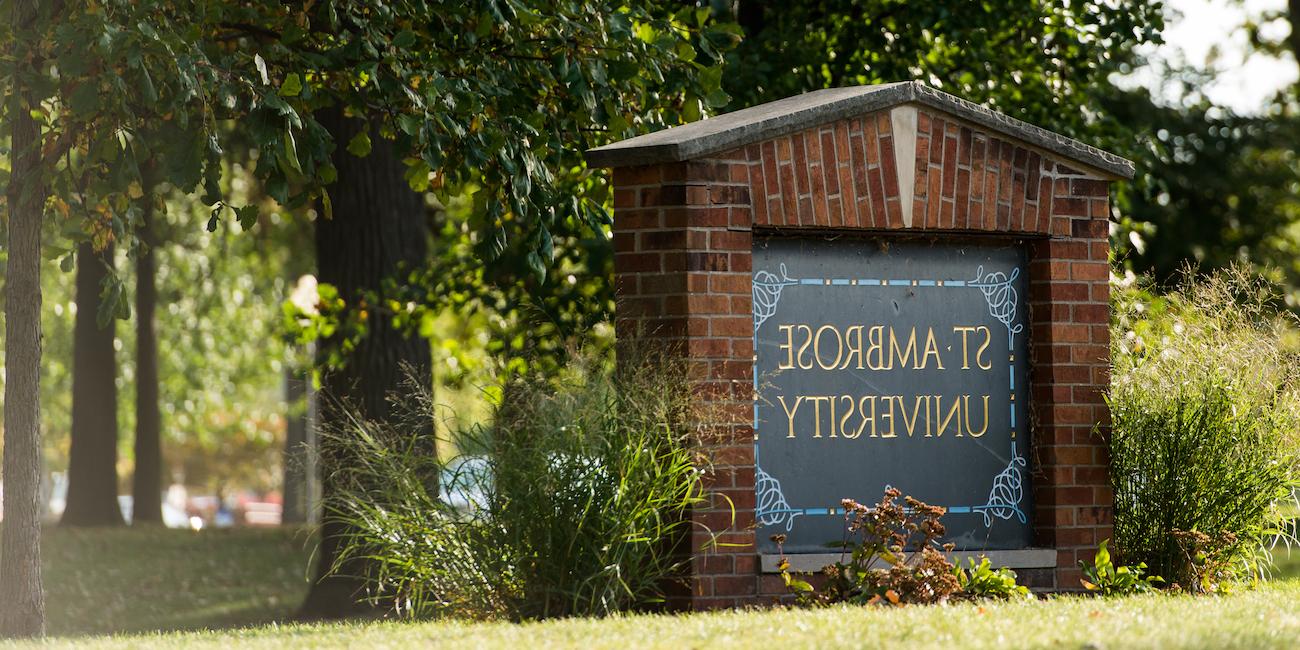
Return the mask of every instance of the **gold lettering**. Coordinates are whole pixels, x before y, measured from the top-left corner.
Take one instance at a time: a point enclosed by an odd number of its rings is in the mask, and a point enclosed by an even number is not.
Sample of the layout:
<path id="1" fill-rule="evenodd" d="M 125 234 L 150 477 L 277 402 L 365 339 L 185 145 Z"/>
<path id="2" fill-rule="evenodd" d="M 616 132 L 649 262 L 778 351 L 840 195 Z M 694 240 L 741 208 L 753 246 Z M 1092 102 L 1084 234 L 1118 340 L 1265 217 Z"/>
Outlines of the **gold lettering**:
<path id="1" fill-rule="evenodd" d="M 921 369 L 925 368 L 928 362 L 929 358 L 933 355 L 938 370 L 944 370 L 944 369 L 935 338 L 932 326 L 928 331 L 923 357 L 921 361 Z"/>
<path id="2" fill-rule="evenodd" d="M 810 360 L 805 364 L 804 357 L 805 352 L 812 346 L 812 330 L 810 326 L 802 324 L 795 327 L 806 335 L 803 339 L 801 344 L 797 352 L 797 363 L 799 368 L 804 369 L 812 369 L 814 361 Z"/>
<path id="3" fill-rule="evenodd" d="M 885 369 L 885 356 L 883 336 L 884 327 L 879 325 L 871 327 L 868 333 L 868 339 L 869 345 L 867 353 L 867 366 L 872 370 L 876 371 Z"/>
<path id="4" fill-rule="evenodd" d="M 868 421 L 871 423 L 871 432 L 870 437 L 874 438 L 877 437 L 876 422 L 876 396 L 872 395 L 862 396 L 858 401 L 858 410 L 863 419 L 862 422 L 853 438 L 859 437 L 865 428 Z M 870 406 L 871 415 L 867 415 L 866 411 L 864 410 L 863 405 L 868 400 L 870 400 L 871 408 Z"/>
<path id="5" fill-rule="evenodd" d="M 813 344 L 814 348 L 814 356 L 819 366 L 824 370 L 831 370 L 835 369 L 839 366 L 844 350 L 843 340 L 837 329 L 831 325 L 823 325 L 817 329 Z M 821 343 L 823 333 L 829 329 L 834 335 L 837 345 L 837 353 L 834 361 L 828 364 L 822 360 L 820 341 Z"/>
<path id="6" fill-rule="evenodd" d="M 862 350 L 862 338 L 863 326 L 858 325 L 847 328 L 844 334 L 844 342 L 848 349 L 844 356 L 843 363 L 838 369 L 845 369 L 849 367 L 851 359 L 855 356 L 857 357 L 857 369 L 861 370 L 864 366 Z M 852 343 L 851 339 L 856 333 L 856 346 Z"/>
<path id="7" fill-rule="evenodd" d="M 834 396 L 827 396 L 824 398 L 828 401 L 830 409 L 829 419 L 830 427 L 830 438 L 834 438 L 838 437 L 837 432 L 836 409 L 836 400 Z"/>
<path id="8" fill-rule="evenodd" d="M 936 420 L 936 436 L 941 437 L 955 417 L 957 417 L 957 436 L 961 436 L 961 425 L 960 412 L 961 400 L 954 397 L 954 401 L 946 416 L 942 416 L 941 398 L 936 400 L 935 410 Z"/>
<path id="9" fill-rule="evenodd" d="M 881 413 L 881 419 L 887 419 L 890 421 L 888 432 L 882 432 L 880 437 L 885 438 L 892 438 L 897 437 L 895 430 L 894 399 L 897 398 L 901 401 L 901 396 L 881 396 L 887 405 L 887 413 Z"/>
<path id="10" fill-rule="evenodd" d="M 794 423 L 795 414 L 804 398 L 799 396 L 796 397 L 793 407 L 787 406 L 784 395 L 779 395 L 777 398 L 785 411 L 788 419 L 788 433 L 787 438 L 795 438 Z"/>
<path id="11" fill-rule="evenodd" d="M 839 421 L 839 429 L 844 438 L 849 439 L 855 439 L 861 434 L 861 427 L 856 434 L 851 434 L 846 428 L 846 422 L 853 413 L 854 409 L 854 401 L 852 396 L 848 395 L 841 395 L 838 400 L 842 402 L 847 400 L 849 406 L 844 409 Z"/>
<path id="12" fill-rule="evenodd" d="M 983 370 L 988 370 L 992 367 L 991 362 L 984 363 L 980 361 L 981 357 L 989 347 L 991 340 L 991 334 L 989 328 L 981 325 L 977 330 L 982 330 L 984 334 L 984 341 L 977 351 L 976 360 L 978 366 Z"/>
<path id="13" fill-rule="evenodd" d="M 821 402 L 824 400 L 828 400 L 829 398 L 825 396 L 810 396 L 805 399 L 813 403 L 815 424 L 813 438 L 822 438 L 821 427 Z"/>
<path id="14" fill-rule="evenodd" d="M 974 326 L 955 326 L 952 331 L 961 333 L 962 349 L 962 370 L 970 370 L 968 354 L 968 334 L 976 329 Z"/>
<path id="15" fill-rule="evenodd" d="M 785 352 L 785 361 L 780 363 L 778 367 L 782 370 L 794 369 L 793 348 L 793 325 L 780 325 L 777 330 L 785 332 L 785 343 L 779 346 L 779 349 Z"/>
<path id="16" fill-rule="evenodd" d="M 966 427 L 967 431 L 971 437 L 976 438 L 982 437 L 986 433 L 988 426 L 988 406 L 990 395 L 983 395 L 984 418 L 980 432 L 976 433 L 971 426 L 969 417 L 970 413 L 969 401 L 970 395 L 965 395 L 962 397 L 964 404 Z"/>
<path id="17" fill-rule="evenodd" d="M 893 369 L 893 359 L 898 358 L 900 368 L 906 368 L 908 364 L 907 361 L 911 357 L 914 369 L 919 369 L 919 358 L 917 357 L 916 342 L 916 334 L 915 327 L 912 328 L 908 337 L 906 350 L 900 349 L 894 329 L 890 326 L 890 353 L 888 359 L 889 364 L 885 369 Z"/>
<path id="18" fill-rule="evenodd" d="M 931 417 L 931 406 L 932 402 L 939 399 L 939 396 L 925 395 L 926 403 L 925 409 L 926 419 L 926 437 L 932 437 L 932 433 L 933 421 Z"/>
<path id="19" fill-rule="evenodd" d="M 907 412 L 902 403 L 903 399 L 902 396 L 898 396 L 899 404 L 900 409 L 906 430 L 909 438 L 913 437 L 917 416 L 920 411 L 920 405 L 922 401 L 922 396 L 916 396 L 910 419 Z"/>

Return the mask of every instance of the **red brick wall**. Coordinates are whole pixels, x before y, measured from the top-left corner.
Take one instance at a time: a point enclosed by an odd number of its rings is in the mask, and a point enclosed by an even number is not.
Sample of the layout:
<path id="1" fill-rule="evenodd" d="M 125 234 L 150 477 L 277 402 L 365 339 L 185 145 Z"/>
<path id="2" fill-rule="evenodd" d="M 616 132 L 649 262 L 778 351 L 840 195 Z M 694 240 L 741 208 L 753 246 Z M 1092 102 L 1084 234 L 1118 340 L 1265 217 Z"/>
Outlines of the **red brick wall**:
<path id="1" fill-rule="evenodd" d="M 882 229 L 903 227 L 889 114 L 883 112 L 830 124 L 746 148 L 751 194 L 754 199 L 752 225 Z"/>
<path id="2" fill-rule="evenodd" d="M 1028 239 L 1034 486 L 1036 546 L 1058 548 L 1058 570 L 1021 571 L 1026 583 L 1045 588 L 1078 588 L 1076 562 L 1110 534 L 1111 508 L 1104 442 L 1093 435 L 1093 422 L 1108 423 L 1108 413 L 1101 396 L 1107 381 L 1108 351 L 1107 182 L 1069 167 L 1037 151 L 922 109 L 918 114 L 911 227 L 906 227 L 895 160 L 895 136 L 888 111 L 847 119 L 697 161 L 616 168 L 614 233 L 618 336 L 638 334 L 675 342 L 691 360 L 694 385 L 710 414 L 706 435 L 715 466 L 707 482 L 715 495 L 713 504 L 694 513 L 696 522 L 719 534 L 716 547 L 696 553 L 691 568 L 689 606 L 698 609 L 739 606 L 784 593 L 779 576 L 760 574 L 754 525 L 751 254 L 753 230 L 808 232 L 862 230 L 881 234 L 975 232 Z M 701 531 L 692 542 L 697 549 L 710 539 Z"/>

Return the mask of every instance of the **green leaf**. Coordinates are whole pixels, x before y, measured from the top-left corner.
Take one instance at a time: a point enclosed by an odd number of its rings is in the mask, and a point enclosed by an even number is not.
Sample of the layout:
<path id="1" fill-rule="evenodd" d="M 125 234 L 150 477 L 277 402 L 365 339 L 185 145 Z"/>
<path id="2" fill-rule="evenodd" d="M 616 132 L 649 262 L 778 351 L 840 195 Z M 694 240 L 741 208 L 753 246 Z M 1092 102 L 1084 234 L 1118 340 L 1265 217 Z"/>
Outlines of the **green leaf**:
<path id="1" fill-rule="evenodd" d="M 279 95 L 283 97 L 295 97 L 299 95 L 303 88 L 302 82 L 300 76 L 296 73 L 291 73 L 286 76 L 279 90 Z"/>
<path id="2" fill-rule="evenodd" d="M 68 106 L 75 113 L 83 115 L 88 115 L 97 111 L 99 107 L 99 93 L 98 89 L 94 83 L 87 82 L 80 85 L 73 91 L 68 99 Z"/>
<path id="3" fill-rule="evenodd" d="M 700 120 L 703 116 L 700 109 L 700 101 L 694 93 L 688 92 L 684 98 L 683 107 L 683 120 L 687 122 L 692 122 Z"/>
<path id="4" fill-rule="evenodd" d="M 129 306 L 123 298 L 123 288 L 122 280 L 110 271 L 110 275 L 101 282 L 100 301 L 96 315 L 97 325 L 102 328 L 108 325 L 114 317 L 124 318 L 123 313 L 129 318 Z M 103 263 L 96 256 L 89 260 L 83 260 L 84 263 Z"/>
<path id="5" fill-rule="evenodd" d="M 265 182 L 266 193 L 282 205 L 289 203 L 289 190 L 287 180 L 282 173 L 276 172 L 269 176 Z"/>
<path id="6" fill-rule="evenodd" d="M 814 589 L 812 585 L 806 581 L 790 577 L 786 577 L 786 583 L 787 587 L 794 591 L 801 593 L 813 593 Z"/>
<path id="7" fill-rule="evenodd" d="M 207 223 L 206 228 L 208 232 L 215 232 L 219 223 L 219 216 L 222 208 L 219 205 L 217 208 L 213 209 L 210 215 L 210 218 Z"/>
<path id="8" fill-rule="evenodd" d="M 372 148 L 372 144 L 367 131 L 364 130 L 357 133 L 350 141 L 347 146 L 347 151 L 355 156 L 363 158 L 369 155 Z"/>
<path id="9" fill-rule="evenodd" d="M 286 128 L 284 132 L 284 151 L 286 162 L 292 170 L 301 174 L 302 170 L 301 165 L 298 159 L 296 141 L 290 128 Z"/>
<path id="10" fill-rule="evenodd" d="M 554 261 L 555 254 L 554 249 L 554 245 L 552 237 L 548 230 L 542 226 L 540 233 L 539 251 L 541 256 L 548 261 Z"/>
<path id="11" fill-rule="evenodd" d="M 706 96 L 704 100 L 707 105 L 712 108 L 718 108 L 726 106 L 731 100 L 731 96 L 722 89 L 718 88 L 709 92 Z"/>
<path id="12" fill-rule="evenodd" d="M 261 78 L 262 84 L 267 85 L 271 84 L 265 61 L 259 54 L 254 54 L 254 60 L 255 66 Z"/>
<path id="13" fill-rule="evenodd" d="M 332 201 L 328 192 L 322 189 L 320 192 L 320 198 L 323 214 L 326 219 L 332 219 L 333 217 Z"/>
<path id="14" fill-rule="evenodd" d="M 257 224 L 259 213 L 259 207 L 253 203 L 239 208 L 235 209 L 237 219 L 243 229 L 248 230 Z"/>
<path id="15" fill-rule="evenodd" d="M 398 116 L 397 120 L 399 128 L 408 135 L 416 135 L 419 131 L 423 123 L 421 119 L 415 115 L 403 114 Z"/>
<path id="16" fill-rule="evenodd" d="M 210 205 L 219 203 L 222 199 L 222 194 L 218 177 L 214 175 L 208 175 L 203 178 L 204 186 L 204 194 L 202 198 L 203 203 Z"/>
<path id="17" fill-rule="evenodd" d="M 394 37 L 391 43 L 392 46 L 399 49 L 407 49 L 416 43 L 417 37 L 416 33 L 410 30 L 403 30 Z"/>
<path id="18" fill-rule="evenodd" d="M 678 42 L 675 49 L 678 58 L 684 61 L 694 61 L 696 57 L 696 51 L 688 41 L 683 40 Z"/>
<path id="19" fill-rule="evenodd" d="M 409 165 L 407 171 L 403 174 L 412 190 L 418 192 L 422 192 L 427 191 L 429 184 L 429 176 L 432 172 L 432 168 L 422 158 Z"/>
<path id="20" fill-rule="evenodd" d="M 60 260 L 59 266 L 60 270 L 66 273 L 72 271 L 75 267 L 75 253 L 69 253 Z"/>
<path id="21" fill-rule="evenodd" d="M 720 88 L 723 74 L 723 67 L 720 65 L 703 68 L 699 71 L 698 79 L 701 87 L 709 91 Z"/>
<path id="22" fill-rule="evenodd" d="M 539 283 L 544 283 L 547 275 L 547 269 L 539 254 L 535 251 L 531 251 L 526 255 L 526 260 L 528 268 Z"/>
<path id="23" fill-rule="evenodd" d="M 211 155 L 215 157 L 219 157 L 223 155 L 223 150 L 221 146 L 216 133 L 211 133 L 208 137 L 207 142 L 208 150 Z"/>
<path id="24" fill-rule="evenodd" d="M 143 96 L 146 102 L 150 104 L 157 102 L 159 97 L 150 73 L 148 67 L 142 67 L 141 72 L 142 76 L 141 85 Z"/>
<path id="25" fill-rule="evenodd" d="M 291 127 L 301 129 L 303 128 L 303 124 L 296 110 L 277 94 L 270 94 L 262 96 L 262 104 L 267 107 L 274 110 L 280 115 L 287 118 Z"/>
<path id="26" fill-rule="evenodd" d="M 333 184 L 337 179 L 337 168 L 330 164 L 326 164 L 319 167 L 317 171 L 317 179 L 323 184 Z"/>

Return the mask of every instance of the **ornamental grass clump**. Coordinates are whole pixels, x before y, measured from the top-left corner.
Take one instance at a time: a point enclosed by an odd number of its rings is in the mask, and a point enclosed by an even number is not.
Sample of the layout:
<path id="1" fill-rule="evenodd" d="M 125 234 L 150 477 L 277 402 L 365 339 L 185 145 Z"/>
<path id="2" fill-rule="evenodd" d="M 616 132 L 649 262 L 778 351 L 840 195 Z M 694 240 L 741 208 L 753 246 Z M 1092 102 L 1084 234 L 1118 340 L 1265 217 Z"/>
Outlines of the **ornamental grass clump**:
<path id="1" fill-rule="evenodd" d="M 1295 317 L 1276 308 L 1278 297 L 1269 283 L 1240 268 L 1201 278 L 1188 276 L 1175 291 L 1159 297 L 1133 278 L 1115 282 L 1112 346 L 1112 385 L 1108 395 L 1112 418 L 1110 449 L 1115 506 L 1114 542 L 1125 564 L 1145 563 L 1152 572 L 1189 591 L 1212 591 L 1235 580 L 1257 576 L 1269 567 L 1269 545 L 1285 535 L 1285 516 L 1300 474 L 1300 357 L 1291 343 L 1297 330 Z"/>
<path id="2" fill-rule="evenodd" d="M 699 478 L 706 469 L 695 445 L 687 382 L 682 368 L 658 355 L 643 354 L 611 371 L 608 364 L 581 360 L 552 381 L 508 384 L 489 428 L 451 433 L 457 456 L 443 461 L 424 451 L 407 429 L 380 426 L 357 419 L 348 430 L 331 434 L 331 444 L 346 447 L 353 462 L 332 468 L 338 496 L 328 503 L 331 514 L 349 524 L 337 570 L 365 565 L 369 598 L 407 617 L 458 616 L 471 618 L 520 620 L 577 615 L 603 615 L 657 604 L 689 558 L 680 542 L 691 538 L 690 509 L 707 498 Z M 431 396 L 417 391 L 403 399 L 419 404 L 425 423 L 434 410 Z M 428 477 L 440 477 L 435 488 Z"/>

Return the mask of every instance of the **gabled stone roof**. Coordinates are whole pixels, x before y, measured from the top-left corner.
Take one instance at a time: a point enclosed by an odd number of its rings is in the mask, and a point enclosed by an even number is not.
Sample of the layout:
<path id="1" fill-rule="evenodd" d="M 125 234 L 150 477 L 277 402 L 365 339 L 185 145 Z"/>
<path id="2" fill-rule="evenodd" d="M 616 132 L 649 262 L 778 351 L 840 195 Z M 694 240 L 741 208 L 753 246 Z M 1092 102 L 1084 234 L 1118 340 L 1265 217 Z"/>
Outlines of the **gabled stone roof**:
<path id="1" fill-rule="evenodd" d="M 1134 162 L 1078 141 L 1016 119 L 914 81 L 887 84 L 838 88 L 815 91 L 613 143 L 585 152 L 589 164 L 600 168 L 682 161 L 704 157 L 835 121 L 908 104 L 927 107 L 1021 142 L 1115 178 L 1133 178 Z"/>

